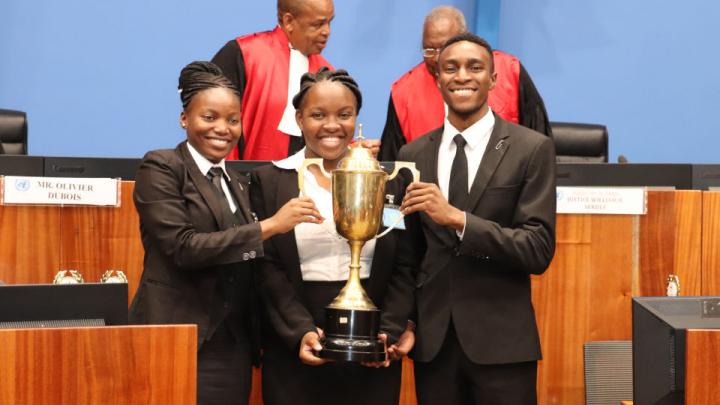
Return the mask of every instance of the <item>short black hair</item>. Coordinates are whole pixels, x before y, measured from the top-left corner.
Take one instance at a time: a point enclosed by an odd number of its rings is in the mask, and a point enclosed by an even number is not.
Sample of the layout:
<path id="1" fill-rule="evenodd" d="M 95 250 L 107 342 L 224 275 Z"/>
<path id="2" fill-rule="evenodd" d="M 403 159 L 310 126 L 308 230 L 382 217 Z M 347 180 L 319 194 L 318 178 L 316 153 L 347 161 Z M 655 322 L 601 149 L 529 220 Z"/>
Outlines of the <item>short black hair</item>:
<path id="1" fill-rule="evenodd" d="M 238 99 L 242 100 L 242 95 L 234 84 L 225 77 L 219 67 L 211 62 L 203 61 L 194 61 L 183 68 L 180 74 L 178 87 L 183 108 L 186 109 L 195 95 L 204 90 L 212 88 L 226 88 L 234 92 Z"/>
<path id="2" fill-rule="evenodd" d="M 293 98 L 292 103 L 296 110 L 301 108 L 303 100 L 309 89 L 319 82 L 328 81 L 337 82 L 348 88 L 355 97 L 357 103 L 356 113 L 359 113 L 362 103 L 362 96 L 359 87 L 356 82 L 349 74 L 346 70 L 341 69 L 333 71 L 326 67 L 323 67 L 315 73 L 306 73 L 302 76 L 301 81 L 300 90 Z"/>
<path id="3" fill-rule="evenodd" d="M 495 71 L 494 70 L 494 64 L 493 51 L 491 45 L 484 39 L 474 34 L 469 32 L 465 32 L 448 39 L 441 49 L 438 55 L 438 59 L 447 48 L 452 45 L 459 42 L 465 41 L 474 43 L 486 49 L 490 57 L 491 63 L 491 72 Z"/>

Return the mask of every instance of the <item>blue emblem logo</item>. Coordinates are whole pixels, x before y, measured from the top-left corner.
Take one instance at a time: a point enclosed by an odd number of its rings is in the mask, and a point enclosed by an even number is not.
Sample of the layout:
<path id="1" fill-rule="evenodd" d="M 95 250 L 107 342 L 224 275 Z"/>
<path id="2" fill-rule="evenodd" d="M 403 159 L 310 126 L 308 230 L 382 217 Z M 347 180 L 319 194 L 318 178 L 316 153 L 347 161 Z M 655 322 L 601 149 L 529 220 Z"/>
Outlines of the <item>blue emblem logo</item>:
<path id="1" fill-rule="evenodd" d="M 16 179 L 15 182 L 15 186 L 16 190 L 23 192 L 29 190 L 30 186 L 30 181 L 27 179 Z"/>

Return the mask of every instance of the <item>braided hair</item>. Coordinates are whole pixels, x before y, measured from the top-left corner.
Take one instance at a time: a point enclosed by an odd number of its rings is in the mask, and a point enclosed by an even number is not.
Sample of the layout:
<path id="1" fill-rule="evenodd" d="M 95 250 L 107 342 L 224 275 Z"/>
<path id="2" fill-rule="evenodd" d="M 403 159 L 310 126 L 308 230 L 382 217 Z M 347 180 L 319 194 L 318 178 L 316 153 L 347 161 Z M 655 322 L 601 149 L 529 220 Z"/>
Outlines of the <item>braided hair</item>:
<path id="1" fill-rule="evenodd" d="M 359 87 L 353 78 L 349 75 L 347 71 L 342 69 L 333 71 L 326 67 L 322 67 L 315 74 L 309 73 L 304 74 L 301 79 L 300 91 L 293 98 L 292 103 L 296 110 L 300 109 L 303 103 L 306 93 L 316 84 L 325 81 L 337 82 L 345 86 L 355 97 L 357 103 L 356 114 L 359 113 L 362 103 L 362 96 Z"/>
<path id="2" fill-rule="evenodd" d="M 212 88 L 226 88 L 234 92 L 240 100 L 242 95 L 235 85 L 226 78 L 219 67 L 211 62 L 203 61 L 194 61 L 183 68 L 180 74 L 178 87 L 183 108 L 186 109 L 195 95 L 200 92 Z"/>

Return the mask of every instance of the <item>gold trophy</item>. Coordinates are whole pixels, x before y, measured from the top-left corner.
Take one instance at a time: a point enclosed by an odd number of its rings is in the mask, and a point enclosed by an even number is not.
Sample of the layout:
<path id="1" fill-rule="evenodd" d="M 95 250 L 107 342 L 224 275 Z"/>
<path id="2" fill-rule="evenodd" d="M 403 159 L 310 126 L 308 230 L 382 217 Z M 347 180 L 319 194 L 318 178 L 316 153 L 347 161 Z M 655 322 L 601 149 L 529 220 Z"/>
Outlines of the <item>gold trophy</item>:
<path id="1" fill-rule="evenodd" d="M 414 181 L 419 180 L 419 172 L 411 162 L 396 162 L 392 174 L 388 175 L 372 155 L 369 149 L 358 146 L 351 147 L 347 157 L 341 160 L 337 167 L 330 176 L 324 169 L 322 159 L 305 159 L 299 171 L 298 180 L 300 190 L 302 194 L 304 185 L 303 174 L 308 166 L 318 165 L 325 176 L 332 178 L 333 217 L 337 233 L 347 239 L 351 253 L 351 263 L 349 267 L 349 278 L 337 297 L 325 309 L 326 316 L 325 335 L 322 340 L 323 350 L 319 352 L 319 357 L 342 361 L 384 361 L 386 357 L 384 343 L 378 339 L 380 320 L 380 312 L 362 287 L 360 280 L 360 256 L 363 245 L 368 241 L 383 236 L 398 224 L 402 217 L 379 235 L 377 234 L 382 220 L 386 182 L 393 179 L 402 167 L 412 171 Z M 362 139 L 361 131 L 357 139 Z"/>

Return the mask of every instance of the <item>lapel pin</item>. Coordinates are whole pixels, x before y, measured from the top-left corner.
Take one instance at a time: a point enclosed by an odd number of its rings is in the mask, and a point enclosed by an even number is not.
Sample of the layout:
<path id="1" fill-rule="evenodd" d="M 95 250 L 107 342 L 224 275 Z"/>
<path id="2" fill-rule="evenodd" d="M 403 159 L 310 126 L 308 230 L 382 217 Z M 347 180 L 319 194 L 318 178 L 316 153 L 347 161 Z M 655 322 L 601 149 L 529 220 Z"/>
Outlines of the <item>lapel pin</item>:
<path id="1" fill-rule="evenodd" d="M 500 150 L 503 146 L 504 142 L 504 140 L 500 140 L 496 145 L 494 149 L 496 150 Z"/>

